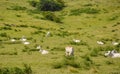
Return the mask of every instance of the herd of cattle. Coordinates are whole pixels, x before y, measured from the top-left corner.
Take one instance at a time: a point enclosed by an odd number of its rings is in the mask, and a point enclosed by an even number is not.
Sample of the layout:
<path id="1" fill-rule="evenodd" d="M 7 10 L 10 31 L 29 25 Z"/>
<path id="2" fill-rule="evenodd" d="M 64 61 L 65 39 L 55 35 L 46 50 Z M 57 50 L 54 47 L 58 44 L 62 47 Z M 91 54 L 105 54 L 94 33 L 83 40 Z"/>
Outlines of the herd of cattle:
<path id="1" fill-rule="evenodd" d="M 119 53 L 115 50 L 111 50 L 113 51 L 107 51 L 104 55 L 104 56 L 108 57 L 117 58 L 115 57 L 120 57 L 120 53 Z M 70 46 L 66 46 L 68 47 L 65 47 L 65 55 L 68 56 L 73 56 L 74 54 L 74 48 Z M 38 49 L 41 54 L 48 54 L 49 52 L 49 51 L 42 49 L 41 46 L 37 46 L 36 49 Z M 26 38 L 24 37 L 26 36 L 22 36 L 22 39 L 21 37 L 20 42 L 21 40 L 24 45 L 29 45 L 31 43 L 29 42 L 28 42 Z M 73 39 L 73 42 L 78 43 L 81 41 L 77 39 Z M 97 44 L 102 45 L 105 43 L 101 41 L 97 41 Z M 116 42 L 112 42 L 113 45 L 118 45 L 120 43 Z M 47 32 L 46 37 L 50 36 L 50 32 Z M 15 42 L 16 40 L 15 39 L 11 39 L 11 42 Z"/>

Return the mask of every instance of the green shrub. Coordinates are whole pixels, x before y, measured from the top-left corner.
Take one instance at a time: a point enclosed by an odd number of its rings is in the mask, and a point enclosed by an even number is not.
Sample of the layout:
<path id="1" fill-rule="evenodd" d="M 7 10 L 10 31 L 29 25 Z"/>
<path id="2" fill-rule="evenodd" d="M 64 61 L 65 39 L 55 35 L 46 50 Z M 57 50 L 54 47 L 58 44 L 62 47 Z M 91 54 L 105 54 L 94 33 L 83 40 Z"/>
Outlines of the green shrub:
<path id="1" fill-rule="evenodd" d="M 0 74 L 32 74 L 32 70 L 31 67 L 26 64 L 24 64 L 24 69 L 18 67 L 14 67 L 12 68 L 6 67 L 0 68 Z"/>
<path id="2" fill-rule="evenodd" d="M 24 74 L 24 72 L 22 71 L 23 70 L 17 67 L 14 67 L 13 70 L 13 74 Z"/>
<path id="3" fill-rule="evenodd" d="M 51 12 L 45 12 L 44 14 L 43 12 L 44 19 L 56 22 L 57 23 L 62 23 L 60 17 Z"/>
<path id="4" fill-rule="evenodd" d="M 23 72 L 26 74 L 32 74 L 32 70 L 30 65 L 24 64 L 24 67 Z"/>
<path id="5" fill-rule="evenodd" d="M 65 5 L 63 1 L 64 0 L 40 0 L 40 2 L 39 2 L 37 7 L 38 7 L 39 10 L 44 11 L 55 11 L 62 10 Z"/>
<path id="6" fill-rule="evenodd" d="M 61 62 L 56 62 L 52 64 L 52 68 L 57 69 L 64 67 L 68 67 L 69 66 L 75 68 L 81 68 L 81 66 L 79 62 L 75 60 L 75 58 L 71 56 L 69 57 L 64 57 L 63 60 L 59 61 Z"/>
<path id="7" fill-rule="evenodd" d="M 34 0 L 29 0 L 31 1 L 28 1 L 31 6 L 36 7 L 37 7 L 38 2 Z"/>
<path id="8" fill-rule="evenodd" d="M 3 37 L 8 37 L 7 33 L 3 32 L 4 33 L 0 33 L 0 36 Z"/>
<path id="9" fill-rule="evenodd" d="M 73 56 L 68 56 L 70 57 L 65 57 L 63 61 L 63 64 L 66 66 L 70 66 L 76 68 L 80 68 L 81 66 L 79 62 L 77 62 Z"/>
<path id="10" fill-rule="evenodd" d="M 0 30 L 12 30 L 12 28 L 8 26 L 3 26 L 5 27 L 1 27 Z"/>
<path id="11" fill-rule="evenodd" d="M 89 56 L 85 56 L 84 59 L 83 63 L 84 62 L 83 68 L 88 69 L 90 69 L 93 65 L 94 64 L 90 57 Z"/>

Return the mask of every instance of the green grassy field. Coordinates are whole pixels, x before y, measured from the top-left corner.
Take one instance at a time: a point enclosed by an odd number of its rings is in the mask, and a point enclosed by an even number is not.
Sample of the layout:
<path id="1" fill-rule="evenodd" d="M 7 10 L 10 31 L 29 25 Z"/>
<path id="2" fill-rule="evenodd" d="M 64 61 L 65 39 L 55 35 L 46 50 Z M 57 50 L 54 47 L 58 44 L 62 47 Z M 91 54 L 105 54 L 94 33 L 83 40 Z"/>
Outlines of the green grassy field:
<path id="1" fill-rule="evenodd" d="M 33 74 L 120 74 L 120 58 L 116 58 L 104 57 L 104 53 L 108 50 L 115 49 L 119 52 L 120 52 L 120 44 L 114 47 L 111 43 L 115 41 L 120 43 L 120 1 L 118 0 L 64 0 L 65 2 L 66 7 L 61 11 L 53 12 L 56 14 L 61 16 L 62 18 L 62 23 L 56 23 L 52 21 L 42 19 L 43 17 L 42 12 L 38 12 L 40 13 L 34 12 L 35 8 L 29 5 L 28 0 L 0 0 L 0 69 L 6 67 L 10 68 L 17 67 L 23 68 L 23 64 L 27 64 L 30 65 L 33 72 Z M 63 49 L 67 46 L 73 46 L 75 50 L 75 54 L 73 58 L 66 58 L 65 55 L 65 49 Z M 37 45 L 43 46 L 42 47 L 42 48 L 49 51 L 49 54 L 45 55 L 42 55 L 39 51 L 35 50 Z M 18 40 L 24 35 L 27 38 L 30 43 L 30 45 L 25 45 Z M 77 39 L 81 40 L 81 42 L 77 44 L 72 42 L 73 39 Z M 99 45 L 95 42 L 100 40 L 106 43 L 103 45 Z M 46 37 L 46 34 L 49 30 L 51 34 L 50 37 Z M 9 40 L 13 38 L 17 40 L 15 41 L 17 42 L 13 43 Z M 17 9 L 14 7 L 20 7 L 23 9 Z M 81 10 L 82 12 L 79 11 Z"/>

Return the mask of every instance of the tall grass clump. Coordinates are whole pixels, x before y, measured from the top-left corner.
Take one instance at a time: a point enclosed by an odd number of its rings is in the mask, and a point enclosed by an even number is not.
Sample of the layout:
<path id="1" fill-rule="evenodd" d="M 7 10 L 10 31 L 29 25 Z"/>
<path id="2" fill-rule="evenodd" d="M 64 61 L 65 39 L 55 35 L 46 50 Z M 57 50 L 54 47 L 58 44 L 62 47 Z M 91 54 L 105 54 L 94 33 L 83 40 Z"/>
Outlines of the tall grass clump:
<path id="1" fill-rule="evenodd" d="M 98 56 L 100 51 L 98 47 L 98 49 L 96 48 L 92 49 L 92 50 L 90 54 L 91 56 L 96 57 Z"/>
<path id="2" fill-rule="evenodd" d="M 86 7 L 85 8 L 75 9 L 71 10 L 70 15 L 80 15 L 82 13 L 91 14 L 95 14 L 99 13 L 100 10 L 94 8 Z"/>
<path id="3" fill-rule="evenodd" d="M 23 68 L 15 67 L 11 68 L 7 67 L 3 67 L 2 69 L 0 66 L 0 74 L 33 74 L 31 67 L 32 66 L 30 66 L 26 64 L 25 63 Z"/>
<path id="4" fill-rule="evenodd" d="M 6 32 L 2 32 L 1 34 L 0 32 L 0 36 L 3 37 L 8 37 L 7 33 Z"/>
<path id="5" fill-rule="evenodd" d="M 26 74 L 32 74 L 32 70 L 30 65 L 24 64 L 23 72 Z"/>
<path id="6" fill-rule="evenodd" d="M 70 57 L 65 57 L 63 61 L 63 62 L 65 66 L 70 66 L 76 68 L 80 68 L 81 67 L 79 62 L 77 62 L 75 58 L 73 57 L 75 56 L 68 56 Z"/>
<path id="7" fill-rule="evenodd" d="M 12 28 L 8 26 L 3 26 L 5 27 L 1 27 L 0 30 L 12 30 Z"/>
<path id="8" fill-rule="evenodd" d="M 62 23 L 61 20 L 60 16 L 55 15 L 53 12 L 45 12 L 43 13 L 44 19 L 56 22 L 57 23 Z"/>
<path id="9" fill-rule="evenodd" d="M 26 10 L 28 8 L 16 5 L 13 5 L 15 6 L 10 6 L 12 7 L 6 9 L 10 10 L 16 10 L 17 11 L 22 10 Z"/>
<path id="10" fill-rule="evenodd" d="M 83 62 L 82 67 L 83 69 L 87 69 L 88 70 L 94 66 L 94 62 L 93 61 L 89 55 L 84 55 L 83 57 L 82 55 L 83 60 L 82 64 Z"/>
<path id="11" fill-rule="evenodd" d="M 29 4 L 34 7 L 37 7 L 38 2 L 34 0 L 31 0 L 27 2 L 29 3 Z"/>
<path id="12" fill-rule="evenodd" d="M 71 67 L 76 68 L 80 68 L 81 66 L 79 62 L 77 61 L 76 60 L 73 56 L 68 56 L 70 57 L 63 57 L 63 60 L 62 60 L 58 62 L 54 62 L 56 63 L 52 64 L 52 68 L 57 69 L 70 66 Z"/>

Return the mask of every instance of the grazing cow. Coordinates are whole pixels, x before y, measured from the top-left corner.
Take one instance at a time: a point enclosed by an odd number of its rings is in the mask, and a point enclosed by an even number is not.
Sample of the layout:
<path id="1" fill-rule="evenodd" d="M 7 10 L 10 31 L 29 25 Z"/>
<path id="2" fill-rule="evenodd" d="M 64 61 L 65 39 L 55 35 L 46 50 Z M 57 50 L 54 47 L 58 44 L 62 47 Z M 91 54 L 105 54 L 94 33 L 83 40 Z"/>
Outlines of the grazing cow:
<path id="1" fill-rule="evenodd" d="M 50 53 L 46 50 L 39 49 L 41 50 L 38 52 L 41 52 L 41 54 L 46 54 Z"/>
<path id="2" fill-rule="evenodd" d="M 31 43 L 29 42 L 23 42 L 24 45 L 29 45 Z"/>
<path id="3" fill-rule="evenodd" d="M 21 37 L 20 41 L 24 41 L 23 42 L 27 40 L 24 35 L 23 37 L 22 35 L 22 39 Z"/>
<path id="4" fill-rule="evenodd" d="M 112 50 L 111 52 L 112 56 L 112 58 L 116 58 L 119 57 L 120 59 L 120 52 L 119 54 L 116 50 Z"/>
<path id="5" fill-rule="evenodd" d="M 104 55 L 107 57 L 108 55 L 109 57 L 112 56 L 111 51 L 107 51 Z"/>
<path id="6" fill-rule="evenodd" d="M 47 32 L 46 37 L 49 37 L 50 36 L 50 32 Z"/>
<path id="7" fill-rule="evenodd" d="M 116 42 L 112 42 L 113 45 L 118 45 L 120 43 Z"/>
<path id="8" fill-rule="evenodd" d="M 15 39 L 11 39 L 11 42 L 15 42 L 16 40 Z"/>
<path id="9" fill-rule="evenodd" d="M 118 52 L 115 50 L 111 50 L 113 51 L 107 51 L 109 52 L 105 53 L 105 56 L 109 56 L 110 57 L 115 58 L 119 57 L 120 59 L 120 53 L 116 53 Z"/>
<path id="10" fill-rule="evenodd" d="M 69 46 L 65 47 L 66 52 L 65 50 L 66 56 L 73 56 L 74 55 L 74 51 L 73 47 Z"/>
<path id="11" fill-rule="evenodd" d="M 81 41 L 79 40 L 74 39 L 72 40 L 76 43 L 79 43 Z"/>
<path id="12" fill-rule="evenodd" d="M 101 45 L 105 44 L 101 41 L 97 41 L 97 44 Z"/>
<path id="13" fill-rule="evenodd" d="M 41 46 L 37 46 L 36 49 L 41 49 Z"/>

